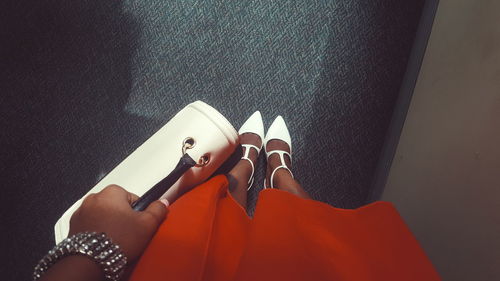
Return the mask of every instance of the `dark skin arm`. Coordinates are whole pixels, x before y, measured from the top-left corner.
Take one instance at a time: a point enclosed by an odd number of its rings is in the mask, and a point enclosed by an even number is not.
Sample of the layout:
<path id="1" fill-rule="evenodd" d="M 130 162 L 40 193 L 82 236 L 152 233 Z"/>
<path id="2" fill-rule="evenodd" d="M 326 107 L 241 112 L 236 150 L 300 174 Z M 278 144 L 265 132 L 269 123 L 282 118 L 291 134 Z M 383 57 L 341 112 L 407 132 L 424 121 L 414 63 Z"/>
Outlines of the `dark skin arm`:
<path id="1" fill-rule="evenodd" d="M 146 247 L 166 215 L 168 203 L 163 203 L 159 201 L 153 202 L 146 210 L 139 212 L 133 210 L 130 205 L 139 198 L 118 186 L 114 185 L 107 187 L 98 193 L 87 196 L 80 207 L 71 218 L 69 235 L 87 231 L 103 232 L 120 246 L 128 260 L 127 271 L 131 272 L 132 266 L 138 259 Z M 97 281 L 104 280 L 104 276 L 100 267 L 89 257 L 75 255 L 63 258 L 50 268 L 39 280 L 44 281 L 64 281 L 68 280 L 79 281 Z"/>

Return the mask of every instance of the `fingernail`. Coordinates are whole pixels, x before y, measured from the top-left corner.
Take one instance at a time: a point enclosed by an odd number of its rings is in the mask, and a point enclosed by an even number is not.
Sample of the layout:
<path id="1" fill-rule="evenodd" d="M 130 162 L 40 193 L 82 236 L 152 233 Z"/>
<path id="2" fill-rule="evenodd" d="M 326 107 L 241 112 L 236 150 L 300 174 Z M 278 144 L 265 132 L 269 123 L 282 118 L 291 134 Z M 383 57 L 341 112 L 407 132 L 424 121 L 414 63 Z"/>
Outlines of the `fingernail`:
<path id="1" fill-rule="evenodd" d="M 167 208 L 169 205 L 169 201 L 167 199 L 163 198 L 159 200 L 162 202 L 160 203 L 163 203 Z"/>

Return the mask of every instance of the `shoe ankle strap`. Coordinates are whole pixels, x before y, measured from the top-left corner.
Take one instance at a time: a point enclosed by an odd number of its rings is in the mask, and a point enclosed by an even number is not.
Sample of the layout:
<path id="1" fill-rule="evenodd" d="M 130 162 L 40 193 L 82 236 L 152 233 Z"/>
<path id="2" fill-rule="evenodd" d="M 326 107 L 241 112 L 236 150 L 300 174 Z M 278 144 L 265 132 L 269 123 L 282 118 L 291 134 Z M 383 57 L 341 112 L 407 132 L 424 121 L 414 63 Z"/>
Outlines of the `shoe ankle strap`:
<path id="1" fill-rule="evenodd" d="M 241 159 L 246 160 L 250 163 L 252 170 L 251 175 L 248 181 L 248 186 L 247 190 L 249 190 L 253 183 L 254 175 L 255 171 L 255 167 L 253 162 L 249 157 L 249 153 L 251 148 L 255 149 L 257 152 L 257 154 L 259 154 L 261 149 L 254 145 L 250 144 L 241 144 L 242 147 L 246 148 L 244 155 L 241 158 Z"/>
<path id="2" fill-rule="evenodd" d="M 252 170 L 251 174 L 247 183 L 249 185 L 247 189 L 247 190 L 250 189 L 251 185 L 252 182 L 253 184 L 253 180 L 255 168 L 253 163 L 251 159 L 243 157 L 240 159 L 245 160 L 246 160 L 250 163 Z"/>
<path id="3" fill-rule="evenodd" d="M 282 150 L 274 150 L 267 152 L 266 153 L 268 160 L 270 156 L 274 154 L 278 154 L 280 158 L 280 161 L 281 165 L 275 168 L 274 169 L 271 174 L 269 186 L 274 189 L 273 179 L 276 172 L 280 169 L 285 169 L 289 172 L 293 179 L 294 177 L 294 176 L 292 172 L 286 165 L 285 158 L 284 160 L 284 155 L 287 155 L 289 158 L 291 163 L 292 159 L 291 154 L 286 151 Z"/>
<path id="4" fill-rule="evenodd" d="M 286 165 L 283 154 L 284 155 L 287 155 L 289 158 L 291 163 L 292 159 L 292 158 L 291 154 L 286 151 L 282 150 L 273 150 L 269 152 L 266 152 L 267 158 L 268 160 L 270 156 L 274 154 L 278 154 L 280 156 L 280 160 L 282 164 L 282 165 Z"/>
<path id="5" fill-rule="evenodd" d="M 279 169 L 283 169 L 287 170 L 290 174 L 293 179 L 294 177 L 294 176 L 292 172 L 287 166 L 283 165 L 276 167 L 271 174 L 270 179 L 270 187 L 273 188 L 274 188 L 273 179 L 275 174 Z"/>
<path id="6" fill-rule="evenodd" d="M 255 149 L 257 151 L 257 155 L 258 153 L 259 155 L 261 148 L 258 147 L 252 144 L 241 144 L 242 147 L 247 148 L 245 152 L 243 157 L 241 158 L 245 157 L 243 158 L 247 158 L 249 157 L 249 153 L 250 149 L 251 148 Z"/>

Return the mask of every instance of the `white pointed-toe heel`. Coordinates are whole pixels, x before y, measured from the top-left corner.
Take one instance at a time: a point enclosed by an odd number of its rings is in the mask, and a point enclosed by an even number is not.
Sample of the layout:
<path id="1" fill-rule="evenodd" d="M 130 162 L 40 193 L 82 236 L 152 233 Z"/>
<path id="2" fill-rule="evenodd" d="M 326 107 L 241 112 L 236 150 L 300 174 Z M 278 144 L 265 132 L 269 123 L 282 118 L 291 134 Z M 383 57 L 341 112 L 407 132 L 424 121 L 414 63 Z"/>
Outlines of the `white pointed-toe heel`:
<path id="1" fill-rule="evenodd" d="M 287 167 L 285 162 L 284 155 L 288 156 L 291 163 L 292 159 L 291 154 L 292 150 L 291 139 L 289 132 L 284 120 L 281 116 L 278 116 L 273 122 L 268 131 L 265 137 L 264 146 L 265 151 L 267 160 L 270 156 L 274 154 L 278 154 L 280 158 L 281 164 L 277 167 L 271 172 L 270 181 L 270 188 L 274 188 L 273 183 L 273 179 L 275 174 L 277 170 L 281 169 L 285 169 L 290 173 L 293 179 L 293 174 L 291 170 Z M 286 151 L 282 150 L 277 150 L 267 151 L 267 143 L 272 140 L 279 140 L 283 141 L 289 145 L 290 149 L 290 154 Z M 266 184 L 266 180 L 264 180 L 264 188 L 268 188 Z"/>
<path id="2" fill-rule="evenodd" d="M 249 157 L 250 149 L 254 148 L 257 152 L 257 156 L 259 154 L 262 148 L 262 144 L 264 139 L 264 128 L 262 118 L 260 111 L 256 111 L 249 117 L 241 127 L 238 133 L 241 135 L 245 133 L 252 133 L 260 137 L 261 143 L 260 147 L 250 144 L 240 144 L 245 150 L 244 154 L 240 159 L 246 160 L 250 163 L 252 170 L 251 175 L 248 182 L 248 186 L 247 190 L 249 190 L 253 184 L 255 168 L 254 164 Z"/>

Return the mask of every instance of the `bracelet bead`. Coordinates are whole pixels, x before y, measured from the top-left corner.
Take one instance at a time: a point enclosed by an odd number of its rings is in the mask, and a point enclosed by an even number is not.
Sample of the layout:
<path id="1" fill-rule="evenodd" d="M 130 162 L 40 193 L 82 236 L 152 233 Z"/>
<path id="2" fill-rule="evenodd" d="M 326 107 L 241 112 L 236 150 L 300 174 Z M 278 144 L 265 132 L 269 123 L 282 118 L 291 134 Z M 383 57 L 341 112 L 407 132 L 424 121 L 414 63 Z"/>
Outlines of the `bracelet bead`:
<path id="1" fill-rule="evenodd" d="M 40 261 L 36 266 L 33 275 L 33 280 L 39 280 L 46 271 L 59 260 L 70 255 L 82 255 L 90 258 L 102 268 L 105 278 L 112 281 L 118 281 L 123 274 L 127 260 L 126 256 L 122 252 L 119 246 L 112 243 L 111 239 L 107 237 L 105 233 L 87 232 L 81 232 L 65 239 L 48 252 Z"/>

